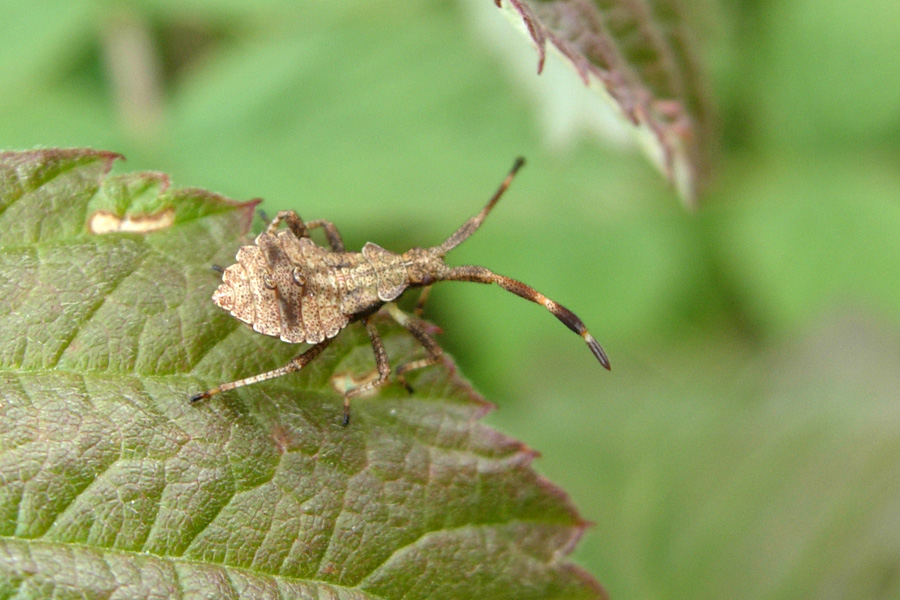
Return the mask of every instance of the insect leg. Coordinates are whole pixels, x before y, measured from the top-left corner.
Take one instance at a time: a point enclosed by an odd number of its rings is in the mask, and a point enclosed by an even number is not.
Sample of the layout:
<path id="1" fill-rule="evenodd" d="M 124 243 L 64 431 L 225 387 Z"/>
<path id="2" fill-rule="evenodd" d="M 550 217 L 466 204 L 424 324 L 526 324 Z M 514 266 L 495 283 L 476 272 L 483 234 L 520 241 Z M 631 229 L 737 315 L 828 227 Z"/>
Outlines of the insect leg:
<path id="1" fill-rule="evenodd" d="M 347 391 L 344 396 L 344 411 L 343 426 L 349 425 L 350 420 L 350 399 L 362 393 L 380 386 L 386 383 L 390 374 L 391 369 L 386 351 L 383 342 L 371 317 L 366 317 L 364 321 L 367 332 L 370 338 L 374 353 L 379 377 L 376 379 L 360 385 Z"/>
<path id="2" fill-rule="evenodd" d="M 451 268 L 444 280 L 469 281 L 489 284 L 494 283 L 504 289 L 532 302 L 542 305 L 570 329 L 581 336 L 587 344 L 594 355 L 604 368 L 610 369 L 609 359 L 603 349 L 588 331 L 581 319 L 568 309 L 548 298 L 533 288 L 517 280 L 494 273 L 488 269 L 480 266 L 467 265 Z"/>
<path id="3" fill-rule="evenodd" d="M 387 307 L 389 313 L 394 320 L 413 334 L 426 351 L 428 357 L 408 362 L 398 366 L 396 370 L 396 378 L 411 394 L 412 390 L 405 378 L 405 373 L 434 364 L 439 361 L 443 353 L 442 349 L 428 334 L 419 322 L 411 318 L 397 307 L 395 303 L 389 303 Z"/>
<path id="4" fill-rule="evenodd" d="M 223 384 L 200 393 L 195 394 L 189 399 L 192 403 L 205 399 L 222 392 L 282 376 L 302 369 L 314 359 L 332 342 L 333 338 L 329 338 L 313 346 L 298 356 L 291 360 L 288 364 L 276 369 L 239 380 Z"/>
<path id="5" fill-rule="evenodd" d="M 279 211 L 274 219 L 268 225 L 265 232 L 273 236 L 282 220 L 286 221 L 288 228 L 297 238 L 310 237 L 308 229 L 299 215 L 294 211 Z"/>
<path id="6" fill-rule="evenodd" d="M 429 295 L 431 290 L 431 285 L 422 288 L 418 298 L 414 310 L 414 315 L 419 318 L 421 318 L 424 312 L 424 307 Z"/>
<path id="7" fill-rule="evenodd" d="M 324 229 L 328 242 L 334 252 L 342 252 L 345 250 L 341 235 L 333 223 L 332 222 L 322 219 L 306 222 L 306 227 L 310 230 L 320 227 Z"/>

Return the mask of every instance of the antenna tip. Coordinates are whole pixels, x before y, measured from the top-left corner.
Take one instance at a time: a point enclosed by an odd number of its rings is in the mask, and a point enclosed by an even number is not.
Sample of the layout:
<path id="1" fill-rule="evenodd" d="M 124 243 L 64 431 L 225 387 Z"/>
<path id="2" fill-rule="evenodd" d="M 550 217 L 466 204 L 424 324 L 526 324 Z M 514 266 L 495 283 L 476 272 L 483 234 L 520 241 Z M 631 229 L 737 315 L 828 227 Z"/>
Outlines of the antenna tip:
<path id="1" fill-rule="evenodd" d="M 520 156 L 515 159 L 514 164 L 512 170 L 513 173 L 517 172 L 525 163 L 525 158 Z"/>
<path id="2" fill-rule="evenodd" d="M 591 351 L 603 367 L 611 371 L 611 365 L 608 357 L 598 342 L 589 334 L 585 334 L 584 338 Z"/>

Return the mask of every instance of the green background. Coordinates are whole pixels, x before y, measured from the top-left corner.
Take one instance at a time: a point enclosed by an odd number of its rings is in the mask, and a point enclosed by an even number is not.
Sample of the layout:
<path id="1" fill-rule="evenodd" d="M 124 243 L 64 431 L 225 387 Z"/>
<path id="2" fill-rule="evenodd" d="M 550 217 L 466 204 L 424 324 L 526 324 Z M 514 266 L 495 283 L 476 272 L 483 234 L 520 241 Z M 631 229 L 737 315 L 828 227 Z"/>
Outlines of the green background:
<path id="1" fill-rule="evenodd" d="M 444 329 L 440 341 L 479 390 L 500 406 L 487 421 L 542 452 L 537 468 L 569 491 L 586 518 L 596 521 L 574 555 L 618 598 L 859 598 L 900 596 L 900 245 L 900 6 L 892 0 L 820 3 L 806 0 L 733 3 L 705 16 L 703 48 L 721 121 L 722 143 L 711 184 L 699 210 L 687 212 L 667 184 L 640 155 L 610 149 L 586 134 L 550 140 L 536 108 L 501 55 L 473 23 L 472 3 L 440 2 L 243 3 L 224 0 L 117 3 L 39 0 L 0 4 L 0 148 L 89 146 L 121 152 L 129 159 L 117 171 L 150 170 L 168 172 L 175 185 L 207 188 L 237 199 L 264 198 L 267 212 L 293 207 L 306 219 L 327 218 L 338 224 L 350 248 L 371 240 L 393 250 L 438 243 L 484 204 L 518 154 L 529 162 L 481 231 L 447 258 L 451 264 L 476 263 L 523 280 L 577 312 L 609 353 L 614 371 L 603 372 L 578 339 L 541 309 L 496 289 L 459 283 L 436 286 L 425 314 Z M 161 86 L 129 101 L 110 61 L 147 35 Z M 536 87 L 566 76 L 562 65 L 550 64 Z M 508 28 L 499 11 L 484 16 Z M 127 72 L 147 81 L 127 58 Z M 523 36 L 520 50 L 536 57 Z"/>

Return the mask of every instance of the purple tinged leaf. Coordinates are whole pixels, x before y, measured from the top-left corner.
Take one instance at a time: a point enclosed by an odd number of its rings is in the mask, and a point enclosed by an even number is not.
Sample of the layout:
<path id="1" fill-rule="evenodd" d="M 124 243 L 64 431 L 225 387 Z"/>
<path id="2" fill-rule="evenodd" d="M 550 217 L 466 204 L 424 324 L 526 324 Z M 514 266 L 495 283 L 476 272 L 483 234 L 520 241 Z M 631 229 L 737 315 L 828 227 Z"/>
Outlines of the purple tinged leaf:
<path id="1" fill-rule="evenodd" d="M 636 139 L 689 205 L 694 205 L 709 174 L 709 166 L 715 143 L 713 112 L 684 8 L 678 0 L 495 0 L 495 4 L 504 8 L 521 24 L 538 49 L 538 73 L 543 69 L 548 48 L 558 52 L 575 70 L 586 85 L 612 100 L 631 127 Z"/>

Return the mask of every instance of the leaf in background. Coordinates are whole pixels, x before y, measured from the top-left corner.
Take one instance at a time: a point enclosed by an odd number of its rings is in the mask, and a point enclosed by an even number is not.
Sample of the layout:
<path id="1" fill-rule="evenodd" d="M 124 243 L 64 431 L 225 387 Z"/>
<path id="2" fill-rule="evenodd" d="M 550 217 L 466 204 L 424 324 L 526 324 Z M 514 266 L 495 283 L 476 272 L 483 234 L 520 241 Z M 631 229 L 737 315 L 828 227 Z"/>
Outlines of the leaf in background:
<path id="1" fill-rule="evenodd" d="M 495 0 L 516 22 L 521 24 L 536 45 L 539 53 L 538 71 L 543 69 L 548 41 L 576 71 L 585 84 L 612 103 L 618 114 L 626 119 L 643 149 L 677 189 L 687 203 L 694 204 L 707 178 L 710 158 L 713 151 L 713 115 L 684 10 L 677 0 L 613 0 L 604 2 L 584 0 Z"/>
<path id="2" fill-rule="evenodd" d="M 563 560 L 586 526 L 564 494 L 529 468 L 535 452 L 477 423 L 488 407 L 455 372 L 450 362 L 415 373 L 413 397 L 394 384 L 354 404 L 354 424 L 340 427 L 341 397 L 331 386 L 331 377 L 370 372 L 374 363 L 365 333 L 353 325 L 301 374 L 249 387 L 191 407 L 187 395 L 209 385 L 283 364 L 299 349 L 253 332 L 214 306 L 209 297 L 217 283 L 210 264 L 227 264 L 248 229 L 256 202 L 235 203 L 200 189 L 170 190 L 166 176 L 154 173 L 107 176 L 116 154 L 86 150 L 46 150 L 0 154 L 0 489 L 0 596 L 105 598 L 111 595 L 179 597 L 530 598 L 600 598 L 606 595 L 590 575 Z M 382 322 L 388 352 L 396 363 L 422 353 L 407 333 Z"/>
<path id="3" fill-rule="evenodd" d="M 15 94 L 4 94 L 0 101 L 2 107 L 24 96 L 28 97 L 42 86 L 56 77 L 75 61 L 84 36 L 95 24 L 98 18 L 97 5 L 87 0 L 75 0 L 61 4 L 50 0 L 35 0 L 26 4 L 0 2 L 0 22 L 3 26 L 3 41 L 0 45 L 0 70 L 3 74 L 5 91 L 15 90 Z"/>
<path id="4" fill-rule="evenodd" d="M 753 160 L 752 171 L 740 178 L 734 199 L 721 209 L 717 206 L 716 241 L 746 313 L 768 331 L 781 335 L 798 332 L 837 306 L 860 306 L 897 320 L 900 316 L 900 235 L 900 207 L 897 202 L 900 178 L 894 166 L 885 167 L 869 155 L 818 157 L 783 155 L 776 161 Z"/>

